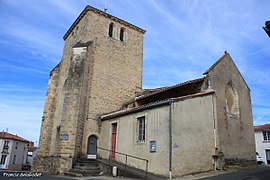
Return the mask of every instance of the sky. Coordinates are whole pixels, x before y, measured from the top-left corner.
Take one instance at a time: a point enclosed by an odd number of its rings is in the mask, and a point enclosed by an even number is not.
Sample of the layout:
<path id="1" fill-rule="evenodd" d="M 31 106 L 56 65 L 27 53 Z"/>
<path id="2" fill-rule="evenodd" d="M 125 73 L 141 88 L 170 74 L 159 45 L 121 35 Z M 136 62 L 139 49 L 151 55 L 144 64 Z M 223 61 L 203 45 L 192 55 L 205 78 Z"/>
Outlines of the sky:
<path id="1" fill-rule="evenodd" d="M 146 30 L 144 37 L 143 72 L 143 88 L 152 88 L 171 85 L 199 77 L 216 61 L 222 56 L 225 50 L 229 52 L 249 86 L 251 91 L 254 125 L 270 123 L 270 39 L 262 28 L 266 20 L 270 20 L 269 6 L 270 8 L 270 0 L 203 0 L 112 0 L 47 0 L 43 1 L 35 0 L 0 0 L 0 131 L 7 131 L 32 141 L 38 142 L 42 117 L 50 71 L 60 62 L 64 44 L 63 36 L 86 5 L 90 5 L 101 10 L 106 6 L 108 13 L 133 24 Z"/>

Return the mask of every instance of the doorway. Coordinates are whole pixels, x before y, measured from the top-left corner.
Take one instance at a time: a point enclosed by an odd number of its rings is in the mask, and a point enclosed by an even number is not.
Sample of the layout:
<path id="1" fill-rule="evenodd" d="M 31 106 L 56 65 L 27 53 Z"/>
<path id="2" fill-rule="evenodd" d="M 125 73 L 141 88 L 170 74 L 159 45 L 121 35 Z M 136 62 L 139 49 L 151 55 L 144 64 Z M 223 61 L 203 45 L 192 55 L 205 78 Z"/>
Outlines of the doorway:
<path id="1" fill-rule="evenodd" d="M 111 146 L 111 159 L 114 160 L 115 158 L 116 143 L 117 128 L 117 123 L 113 123 L 112 126 L 112 131 Z"/>
<path id="2" fill-rule="evenodd" d="M 96 159 L 97 149 L 97 137 L 95 135 L 91 135 L 90 137 L 89 135 L 88 141 L 87 156 L 88 159 Z"/>
<path id="3" fill-rule="evenodd" d="M 266 163 L 269 164 L 270 164 L 270 150 L 266 150 Z"/>

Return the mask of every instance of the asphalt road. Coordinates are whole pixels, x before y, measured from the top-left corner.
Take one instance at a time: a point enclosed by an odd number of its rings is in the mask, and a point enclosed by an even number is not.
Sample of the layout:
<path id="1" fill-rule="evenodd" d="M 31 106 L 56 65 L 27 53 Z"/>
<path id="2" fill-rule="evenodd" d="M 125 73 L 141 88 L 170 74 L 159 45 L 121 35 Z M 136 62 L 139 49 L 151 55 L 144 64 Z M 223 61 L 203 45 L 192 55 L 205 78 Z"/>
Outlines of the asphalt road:
<path id="1" fill-rule="evenodd" d="M 248 169 L 242 170 L 235 172 L 227 174 L 225 174 L 213 177 L 203 178 L 205 180 L 270 180 L 270 167 L 268 166 L 263 166 L 263 167 L 252 169 Z"/>
<path id="2" fill-rule="evenodd" d="M 78 180 L 128 180 L 132 180 L 131 178 L 115 177 L 106 176 L 92 177 L 77 178 L 60 176 L 54 176 L 43 174 L 29 172 L 25 172 L 19 171 L 21 172 L 11 171 L 1 171 L 0 169 L 0 180 L 10 180 L 14 179 L 27 180 L 35 179 L 42 180 L 73 180 L 71 179 Z M 262 167 L 251 169 L 246 169 L 231 173 L 216 176 L 212 177 L 203 178 L 200 180 L 270 180 L 270 167 L 268 166 L 262 166 Z"/>
<path id="3" fill-rule="evenodd" d="M 81 177 L 81 178 L 62 176 L 56 176 L 39 173 L 35 173 L 27 171 L 8 171 L 0 170 L 0 180 L 13 180 L 11 179 L 26 180 L 36 179 L 39 180 L 135 180 L 131 178 L 119 177 L 104 176 L 92 177 Z"/>

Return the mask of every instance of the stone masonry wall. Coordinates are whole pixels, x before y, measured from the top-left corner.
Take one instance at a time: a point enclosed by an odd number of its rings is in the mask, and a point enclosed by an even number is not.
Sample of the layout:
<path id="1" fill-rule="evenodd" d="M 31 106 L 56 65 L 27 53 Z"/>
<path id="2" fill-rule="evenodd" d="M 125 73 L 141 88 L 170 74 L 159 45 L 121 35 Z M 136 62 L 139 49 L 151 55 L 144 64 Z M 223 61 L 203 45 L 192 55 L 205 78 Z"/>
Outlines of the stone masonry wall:
<path id="1" fill-rule="evenodd" d="M 45 107 L 44 105 L 44 110 L 42 120 L 42 125 L 40 135 L 39 144 L 38 155 L 42 154 L 43 155 L 48 156 L 50 151 L 50 145 L 51 141 L 53 124 L 53 120 L 55 116 L 55 112 L 56 106 L 55 108 L 57 92 L 59 75 L 59 65 L 57 65 L 51 72 L 50 76 L 50 80 L 49 80 L 47 93 Z"/>
<path id="2" fill-rule="evenodd" d="M 69 170 L 72 166 L 72 158 L 65 158 L 56 156 L 52 156 L 48 157 L 37 156 L 34 160 L 34 164 L 33 165 L 34 169 L 31 170 L 34 172 L 42 172 L 56 175 L 57 174 L 63 174 Z"/>
<path id="3" fill-rule="evenodd" d="M 92 134 L 99 135 L 99 123 L 98 121 L 99 115 L 113 111 L 118 110 L 124 102 L 129 100 L 134 97 L 136 92 L 142 88 L 142 67 L 143 35 L 142 33 L 128 27 L 125 27 L 120 23 L 104 17 L 95 13 L 89 12 L 87 16 L 89 23 L 85 32 L 86 39 L 93 39 L 94 47 L 93 58 L 93 68 L 89 99 L 89 106 L 88 117 L 85 123 L 83 141 L 82 154 L 85 154 L 87 150 L 87 143 L 88 137 Z M 125 28 L 125 39 L 122 43 L 119 38 L 119 33 L 121 27 Z M 108 37 L 108 30 L 110 22 L 114 23 L 113 37 Z"/>
<path id="4" fill-rule="evenodd" d="M 219 151 L 223 153 L 226 163 L 231 164 L 249 164 L 253 161 L 255 164 L 255 144 L 253 126 L 252 111 L 251 106 L 250 91 L 247 86 L 245 82 L 231 58 L 229 54 L 225 54 L 222 61 L 217 64 L 216 67 L 209 72 L 208 76 L 211 82 L 211 87 L 216 91 L 217 99 L 217 122 L 218 134 L 220 146 Z M 231 82 L 238 94 L 240 112 L 239 117 L 231 117 L 227 115 L 226 110 L 226 100 L 225 93 L 227 82 Z"/>
<path id="5" fill-rule="evenodd" d="M 55 161 L 53 157 L 69 158 L 73 159 L 81 154 L 85 155 L 87 150 L 87 141 L 89 136 L 93 134 L 99 136 L 99 115 L 117 110 L 124 102 L 129 100 L 134 96 L 136 92 L 141 90 L 142 84 L 142 62 L 143 40 L 143 33 L 121 23 L 108 17 L 92 11 L 87 12 L 67 38 L 66 38 L 61 62 L 51 73 L 44 111 L 44 116 L 41 129 L 38 157 L 35 163 L 37 167 L 33 169 L 39 169 L 47 163 L 45 159 L 49 162 Z M 87 50 L 79 59 L 73 54 L 73 46 L 78 42 L 83 43 L 88 42 L 92 42 L 91 46 Z M 115 23 L 113 37 L 108 37 L 108 27 L 111 22 Z M 124 28 L 124 41 L 120 41 L 120 28 Z M 63 167 L 67 167 L 60 164 L 55 164 L 60 172 L 64 171 Z M 67 140 L 59 140 L 59 135 L 67 135 Z M 47 160 L 51 156 L 53 160 Z M 76 67 L 78 73 L 76 76 Z"/>

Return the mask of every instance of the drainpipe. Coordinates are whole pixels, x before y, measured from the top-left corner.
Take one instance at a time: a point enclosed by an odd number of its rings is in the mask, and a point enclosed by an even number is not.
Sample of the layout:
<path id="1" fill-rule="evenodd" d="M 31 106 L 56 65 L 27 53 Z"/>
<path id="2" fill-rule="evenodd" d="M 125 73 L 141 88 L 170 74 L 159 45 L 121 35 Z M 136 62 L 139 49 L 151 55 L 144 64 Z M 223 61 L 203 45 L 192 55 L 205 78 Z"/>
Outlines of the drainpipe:
<path id="1" fill-rule="evenodd" d="M 169 106 L 169 179 L 171 180 L 172 178 L 172 104 L 173 100 L 170 99 Z"/>

